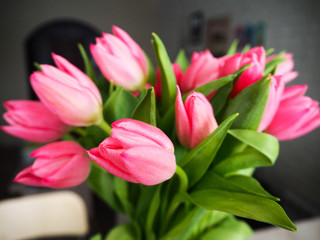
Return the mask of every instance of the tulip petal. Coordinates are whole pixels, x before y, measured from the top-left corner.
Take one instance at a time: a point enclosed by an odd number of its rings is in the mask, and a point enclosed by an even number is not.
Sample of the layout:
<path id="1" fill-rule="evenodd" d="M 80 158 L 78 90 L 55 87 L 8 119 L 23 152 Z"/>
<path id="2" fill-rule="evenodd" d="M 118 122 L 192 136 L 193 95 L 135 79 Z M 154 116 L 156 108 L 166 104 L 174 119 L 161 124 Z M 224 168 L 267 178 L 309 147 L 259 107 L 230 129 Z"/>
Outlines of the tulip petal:
<path id="1" fill-rule="evenodd" d="M 123 179 L 130 182 L 137 183 L 138 181 L 132 176 L 127 172 L 129 171 L 124 171 L 116 166 L 111 159 L 106 159 L 101 156 L 100 152 L 98 147 L 88 150 L 87 152 L 91 160 L 92 160 L 107 171 L 114 175 Z"/>
<path id="2" fill-rule="evenodd" d="M 13 181 L 16 182 L 20 182 L 18 183 L 34 186 L 40 186 L 45 187 L 46 185 L 47 184 L 43 183 L 42 179 L 36 176 L 32 173 L 32 167 L 29 167 L 23 170 L 17 175 Z"/>
<path id="3" fill-rule="evenodd" d="M 175 156 L 172 152 L 158 147 L 146 146 L 138 146 L 129 149 L 122 153 L 123 160 L 127 168 L 131 175 L 141 183 L 145 185 L 155 185 L 167 180 L 171 178 L 175 172 L 176 168 Z"/>
<path id="4" fill-rule="evenodd" d="M 71 141 L 59 141 L 61 142 L 56 142 L 45 145 L 39 148 L 32 152 L 30 156 L 33 157 L 38 158 L 50 156 L 50 158 L 55 158 L 66 155 L 72 155 L 81 154 L 81 155 L 85 154 L 85 150 L 78 143 Z"/>
<path id="5" fill-rule="evenodd" d="M 153 126 L 149 124 L 139 121 L 131 119 L 122 119 L 115 122 L 110 125 L 114 128 L 111 131 L 113 137 L 120 141 L 123 147 L 126 148 L 123 144 L 128 144 L 128 146 L 132 146 L 137 144 L 141 145 L 140 140 L 144 143 L 148 145 L 160 146 L 170 151 L 174 151 L 174 147 L 170 139 L 160 129 Z M 129 142 L 125 143 L 126 137 L 130 136 L 132 141 L 137 141 L 129 143 Z"/>

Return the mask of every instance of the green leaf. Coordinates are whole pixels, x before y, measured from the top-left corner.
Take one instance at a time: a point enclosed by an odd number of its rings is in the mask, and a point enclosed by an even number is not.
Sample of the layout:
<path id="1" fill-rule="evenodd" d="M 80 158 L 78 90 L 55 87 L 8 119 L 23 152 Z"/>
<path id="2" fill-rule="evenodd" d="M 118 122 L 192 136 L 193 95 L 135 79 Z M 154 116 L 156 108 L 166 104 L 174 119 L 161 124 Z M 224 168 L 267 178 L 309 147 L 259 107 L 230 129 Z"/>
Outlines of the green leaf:
<path id="1" fill-rule="evenodd" d="M 232 74 L 225 77 L 217 80 L 213 82 L 219 81 L 225 78 L 226 78 L 232 81 L 226 81 L 226 84 L 222 86 L 219 86 L 220 88 L 211 101 L 212 106 L 216 117 L 218 121 L 219 120 L 217 117 L 222 111 L 225 107 L 226 104 L 228 100 L 233 87 L 233 82 L 235 82 L 244 71 L 252 65 L 248 64 L 242 67 L 238 70 Z"/>
<path id="2" fill-rule="evenodd" d="M 266 198 L 277 201 L 279 201 L 279 198 L 275 197 L 270 194 L 265 190 L 263 188 L 258 181 L 251 177 L 243 176 L 238 175 L 225 178 L 220 176 L 212 170 L 209 170 L 192 190 L 192 192 L 203 190 L 210 190 L 210 189 L 242 193 L 254 195 Z"/>
<path id="3" fill-rule="evenodd" d="M 210 210 L 215 210 L 224 211 L 238 216 L 252 219 L 264 222 L 278 226 L 288 230 L 295 231 L 297 230 L 280 205 L 273 201 L 269 199 L 249 194 L 213 189 L 208 190 L 203 190 L 194 192 L 190 194 L 191 198 L 195 204 Z"/>
<path id="4" fill-rule="evenodd" d="M 41 66 L 38 62 L 34 62 L 33 64 L 36 69 L 41 72 L 42 70 Z"/>
<path id="5" fill-rule="evenodd" d="M 175 75 L 172 66 L 171 62 L 164 45 L 160 38 L 154 33 L 152 34 L 155 40 L 152 40 L 152 42 L 155 53 L 158 63 L 160 69 L 161 77 L 162 94 L 161 103 L 161 108 L 162 112 L 164 112 L 170 107 L 172 103 L 174 103 L 176 96 L 176 84 L 177 84 Z"/>
<path id="6" fill-rule="evenodd" d="M 231 175 L 237 174 L 241 170 L 252 168 L 267 166 L 269 166 L 273 165 L 273 162 L 272 162 L 264 155 L 258 151 L 254 149 L 250 148 L 248 148 L 243 151 L 239 153 L 232 154 L 232 155 L 224 159 L 214 166 L 214 171 L 222 175 L 228 176 Z"/>
<path id="7" fill-rule="evenodd" d="M 212 133 L 200 144 L 193 149 L 181 160 L 180 164 L 186 173 L 189 178 L 189 186 L 191 186 L 197 182 L 203 175 L 206 172 L 214 158 L 220 147 L 226 135 L 228 130 L 235 119 L 239 114 L 234 114 L 228 118 Z"/>
<path id="8" fill-rule="evenodd" d="M 186 69 L 187 69 L 189 65 L 189 61 L 184 50 L 182 48 L 178 53 L 177 57 L 176 57 L 175 61 L 180 67 L 182 72 L 186 71 Z"/>
<path id="9" fill-rule="evenodd" d="M 204 217 L 207 211 L 203 209 L 199 208 L 194 208 L 194 209 L 187 211 L 185 216 L 178 223 L 174 224 L 173 225 L 171 229 L 162 237 L 160 237 L 160 240 L 175 240 L 188 239 L 191 234 L 192 234 L 195 227 L 197 227 L 198 222 Z"/>
<path id="10" fill-rule="evenodd" d="M 270 55 L 274 52 L 274 48 L 271 48 L 265 51 L 267 52 L 265 53 L 267 57 L 268 56 Z"/>
<path id="11" fill-rule="evenodd" d="M 153 65 L 149 57 L 146 53 L 144 53 L 146 57 L 148 64 L 149 70 L 148 74 L 148 78 L 147 82 L 153 85 L 157 84 L 156 83 L 156 73 Z"/>
<path id="12" fill-rule="evenodd" d="M 214 227 L 208 231 L 202 236 L 201 236 L 199 240 L 247 240 L 253 233 L 253 232 L 249 225 L 243 221 L 238 220 L 232 216 L 230 216 L 224 221 L 219 225 L 216 227 Z"/>
<path id="13" fill-rule="evenodd" d="M 239 113 L 239 116 L 233 124 L 233 128 L 244 129 L 248 129 L 257 130 L 261 121 L 268 98 L 270 81 L 263 77 L 262 79 L 246 88 L 238 94 L 235 98 L 230 100 L 225 111 L 223 119 L 235 113 Z"/>
<path id="14" fill-rule="evenodd" d="M 92 65 L 91 67 L 90 61 L 87 54 L 86 53 L 84 47 L 79 42 L 78 47 L 79 48 L 84 64 L 86 73 L 90 79 L 95 80 L 95 75 Z"/>
<path id="15" fill-rule="evenodd" d="M 114 180 L 114 189 L 117 196 L 126 214 L 130 217 L 132 217 L 133 211 L 133 207 L 130 201 L 129 200 L 129 189 L 128 182 L 118 177 L 115 177 Z"/>
<path id="16" fill-rule="evenodd" d="M 87 178 L 87 182 L 90 187 L 100 198 L 106 202 L 109 206 L 118 211 L 123 211 L 115 193 L 114 184 L 114 180 L 113 182 L 114 177 L 109 173 L 98 165 L 92 161 L 91 162 L 91 171 L 89 177 Z"/>
<path id="17" fill-rule="evenodd" d="M 250 50 L 251 46 L 250 44 L 246 44 L 243 48 L 241 52 L 243 54 Z"/>
<path id="18" fill-rule="evenodd" d="M 93 236 L 89 239 L 92 240 L 102 240 L 102 238 L 101 234 L 97 234 Z"/>
<path id="19" fill-rule="evenodd" d="M 158 185 L 156 190 L 155 194 L 154 194 L 149 206 L 149 210 L 147 214 L 146 227 L 147 239 L 156 239 L 154 231 L 156 216 L 159 209 L 160 203 L 160 197 L 161 185 Z"/>
<path id="20" fill-rule="evenodd" d="M 104 112 L 104 118 L 107 122 L 111 124 L 113 122 L 120 119 L 126 118 L 130 118 L 135 108 L 138 103 L 138 99 L 133 95 L 129 92 L 125 90 L 121 87 L 118 87 L 111 95 L 107 101 L 104 105 L 103 114 Z"/>
<path id="21" fill-rule="evenodd" d="M 156 102 L 154 88 L 152 87 L 148 89 L 147 93 L 144 97 L 139 103 L 135 109 L 133 113 L 132 118 L 138 120 L 145 122 L 154 126 L 156 126 Z"/>
<path id="22" fill-rule="evenodd" d="M 231 56 L 235 54 L 236 53 L 239 42 L 239 40 L 235 39 L 228 50 L 226 54 L 227 55 Z"/>
<path id="23" fill-rule="evenodd" d="M 250 146 L 260 152 L 268 158 L 273 165 L 278 156 L 279 152 L 279 144 L 278 140 L 274 136 L 264 133 L 251 130 L 239 129 L 231 129 L 227 132 L 230 134 L 234 137 Z"/>
<path id="24" fill-rule="evenodd" d="M 138 230 L 136 226 L 130 223 L 125 224 L 119 225 L 113 228 L 106 237 L 105 240 L 135 240 L 139 239 L 139 235 Z"/>

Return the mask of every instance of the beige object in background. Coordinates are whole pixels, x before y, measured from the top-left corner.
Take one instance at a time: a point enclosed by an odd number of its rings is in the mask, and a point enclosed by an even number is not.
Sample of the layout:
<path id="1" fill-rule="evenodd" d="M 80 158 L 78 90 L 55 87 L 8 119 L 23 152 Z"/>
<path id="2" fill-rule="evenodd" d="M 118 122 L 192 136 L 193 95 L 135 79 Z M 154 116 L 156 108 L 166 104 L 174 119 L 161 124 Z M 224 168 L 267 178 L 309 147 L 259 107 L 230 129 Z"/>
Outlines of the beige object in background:
<path id="1" fill-rule="evenodd" d="M 57 192 L 53 192 L 11 199 L 0 202 L 0 240 L 13 240 L 55 236 L 84 236 L 88 231 L 87 213 L 83 199 L 78 195 L 70 191 L 59 191 Z"/>
<path id="2" fill-rule="evenodd" d="M 297 225 L 298 231 L 296 232 L 292 232 L 276 227 L 271 227 L 267 229 L 261 230 L 256 231 L 253 236 L 250 240 L 269 240 L 273 239 L 278 240 L 276 239 L 283 240 L 319 240 L 320 238 L 320 218 L 318 217 L 319 218 L 309 219 L 297 222 L 296 227 Z"/>

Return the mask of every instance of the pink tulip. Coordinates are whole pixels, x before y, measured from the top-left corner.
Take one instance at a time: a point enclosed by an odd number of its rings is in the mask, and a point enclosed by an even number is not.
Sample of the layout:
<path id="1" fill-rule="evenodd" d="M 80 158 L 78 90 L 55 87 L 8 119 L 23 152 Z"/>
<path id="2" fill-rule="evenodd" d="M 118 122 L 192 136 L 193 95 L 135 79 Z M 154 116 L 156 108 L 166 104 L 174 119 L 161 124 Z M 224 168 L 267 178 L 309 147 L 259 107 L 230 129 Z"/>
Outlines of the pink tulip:
<path id="1" fill-rule="evenodd" d="M 96 44 L 91 44 L 91 53 L 102 73 L 109 81 L 112 81 L 116 84 L 122 86 L 126 89 L 131 91 L 135 91 L 143 88 L 147 79 L 149 70 L 147 59 L 143 51 L 135 41 L 123 30 L 113 25 L 112 30 L 115 35 L 103 33 L 102 37 L 96 39 Z"/>
<path id="2" fill-rule="evenodd" d="M 258 131 L 263 131 L 270 123 L 274 117 L 278 109 L 284 89 L 284 82 L 282 78 L 282 76 L 272 76 L 269 90 L 269 94 L 267 102 L 262 119 L 259 126 Z"/>
<path id="3" fill-rule="evenodd" d="M 320 126 L 319 102 L 315 101 L 308 97 L 304 96 L 308 85 L 299 85 L 295 86 L 289 87 L 285 89 L 278 109 L 276 114 L 269 126 L 267 127 L 266 132 L 276 137 L 281 141 L 297 138 L 308 133 L 313 130 Z"/>
<path id="4" fill-rule="evenodd" d="M 12 100 L 4 103 L 5 108 L 8 110 L 3 116 L 6 121 L 11 125 L 9 126 L 2 126 L 1 129 L 7 133 L 20 138 L 34 142 L 44 143 L 49 142 L 56 140 L 60 138 L 67 132 L 68 128 L 60 119 L 45 107 L 42 103 L 37 101 L 21 100 Z"/>
<path id="5" fill-rule="evenodd" d="M 130 182 L 137 183 L 141 183 L 145 185 L 155 185 L 167 180 L 172 177 L 176 169 L 175 155 L 173 153 L 174 147 L 170 139 L 159 129 L 146 123 L 131 119 L 124 119 L 116 121 L 112 124 L 111 137 L 106 138 L 99 146 L 88 151 L 88 155 L 92 160 L 112 174 Z"/>
<path id="6" fill-rule="evenodd" d="M 285 59 L 286 61 L 279 64 L 275 72 L 276 75 L 282 75 L 283 81 L 286 83 L 290 82 L 298 76 L 298 72 L 297 71 L 293 71 L 294 65 L 293 54 L 291 53 L 287 53 L 282 56 L 282 59 Z M 275 55 L 272 55 L 267 58 L 267 62 L 269 62 L 275 58 Z"/>
<path id="7" fill-rule="evenodd" d="M 228 58 L 225 58 L 223 67 L 221 69 L 219 77 L 223 77 L 232 74 L 243 66 L 249 64 L 253 64 L 243 72 L 235 84 L 230 96 L 233 98 L 245 88 L 258 81 L 261 77 L 262 79 L 266 61 L 265 55 L 265 51 L 263 47 L 256 47 L 251 49 L 247 53 L 243 54 L 238 53 Z"/>
<path id="8" fill-rule="evenodd" d="M 190 66 L 187 69 L 183 74 L 179 85 L 181 89 L 182 93 L 186 93 L 202 85 L 215 80 L 218 79 L 220 69 L 223 63 L 220 59 L 214 57 L 209 50 L 199 53 L 193 53 Z"/>
<path id="9" fill-rule="evenodd" d="M 90 161 L 86 154 L 85 150 L 77 143 L 70 141 L 59 141 L 61 142 L 56 142 L 43 146 L 31 153 L 30 157 L 35 157 L 36 159 L 33 165 L 21 171 L 13 181 L 28 185 L 55 188 L 63 188 L 72 187 L 80 184 L 85 181 L 89 174 L 90 170 Z"/>
<path id="10" fill-rule="evenodd" d="M 69 125 L 76 126 L 86 126 L 99 123 L 102 119 L 102 101 L 99 90 L 97 88 L 90 78 L 69 62 L 62 57 L 54 54 L 52 56 L 58 68 L 45 64 L 41 65 L 42 72 L 37 71 L 32 74 L 30 78 L 31 80 L 31 85 L 41 101 L 43 103 L 64 122 Z"/>
<path id="11" fill-rule="evenodd" d="M 186 100 L 184 105 L 183 103 L 179 87 L 177 91 L 177 96 L 175 105 L 176 113 L 176 129 L 178 138 L 181 144 L 186 147 L 190 148 L 194 148 L 199 144 L 215 130 L 218 126 L 214 116 L 212 106 L 204 95 L 200 93 L 196 92 L 190 93 Z"/>
<path id="12" fill-rule="evenodd" d="M 161 82 L 161 78 L 160 69 L 158 68 L 156 72 L 156 83 L 155 90 L 156 96 L 160 98 L 161 97 L 162 89 Z M 176 79 L 178 85 L 180 84 L 182 76 L 181 68 L 180 67 L 177 63 L 173 63 L 172 66 Z"/>

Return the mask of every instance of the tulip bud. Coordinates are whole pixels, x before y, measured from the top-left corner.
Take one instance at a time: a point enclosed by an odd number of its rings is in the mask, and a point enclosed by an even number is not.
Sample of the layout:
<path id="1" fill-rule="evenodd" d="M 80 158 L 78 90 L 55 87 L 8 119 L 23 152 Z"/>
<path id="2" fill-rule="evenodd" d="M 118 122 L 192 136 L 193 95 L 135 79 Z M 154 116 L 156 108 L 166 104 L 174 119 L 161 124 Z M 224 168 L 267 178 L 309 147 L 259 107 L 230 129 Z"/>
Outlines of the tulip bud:
<path id="1" fill-rule="evenodd" d="M 281 58 L 285 60 L 285 61 L 279 64 L 276 69 L 275 74 L 278 75 L 282 75 L 283 80 L 285 83 L 289 83 L 290 82 L 298 76 L 298 72 L 297 71 L 293 71 L 294 65 L 293 54 L 291 53 L 285 53 Z M 267 58 L 267 62 L 268 62 L 272 61 L 275 57 L 275 55 L 272 55 Z"/>
<path id="2" fill-rule="evenodd" d="M 5 108 L 8 110 L 3 116 L 6 121 L 11 125 L 9 126 L 2 126 L 1 129 L 7 133 L 20 138 L 34 142 L 44 143 L 49 142 L 56 140 L 60 138 L 67 132 L 68 128 L 60 119 L 45 107 L 42 103 L 37 101 L 21 100 L 12 100 L 4 103 Z"/>
<path id="3" fill-rule="evenodd" d="M 122 86 L 126 89 L 131 91 L 135 91 L 143 88 L 146 82 L 148 76 L 149 70 L 147 59 L 143 51 L 135 41 L 123 30 L 115 26 L 113 26 L 112 30 L 115 35 L 103 33 L 102 37 L 96 39 L 96 44 L 91 44 L 90 48 L 92 55 L 103 75 L 110 81 L 112 81 L 116 84 Z"/>
<path id="4" fill-rule="evenodd" d="M 300 85 L 296 86 L 289 87 L 285 89 L 278 109 L 275 116 L 272 121 L 267 128 L 266 132 L 274 136 L 281 141 L 297 138 L 308 133 L 313 130 L 320 126 L 319 102 L 315 101 L 308 97 L 304 96 L 308 85 Z"/>
<path id="5" fill-rule="evenodd" d="M 219 72 L 223 62 L 217 58 L 212 55 L 209 50 L 199 53 L 196 52 L 192 55 L 191 64 L 183 74 L 179 86 L 181 89 L 182 93 L 186 93 L 202 85 L 215 80 L 219 78 Z"/>
<path id="6" fill-rule="evenodd" d="M 159 129 L 153 126 L 143 122 L 131 119 L 124 119 L 116 121 L 112 124 L 111 137 L 106 138 L 99 146 L 88 151 L 87 150 L 89 156 L 92 160 L 112 174 L 130 182 L 137 183 L 141 183 L 145 185 L 153 185 L 158 184 L 171 178 L 175 172 L 176 166 L 174 151 L 174 147 L 170 139 Z"/>
<path id="7" fill-rule="evenodd" d="M 177 90 L 177 95 L 175 107 L 176 111 L 175 113 L 176 117 L 176 129 L 178 138 L 181 144 L 186 147 L 190 148 L 194 148 L 199 144 L 215 130 L 218 126 L 214 116 L 212 106 L 203 94 L 196 92 L 192 92 L 187 98 L 184 105 L 182 99 L 181 94 L 179 88 Z"/>
<path id="8" fill-rule="evenodd" d="M 28 185 L 55 188 L 63 188 L 72 187 L 80 184 L 85 181 L 89 174 L 90 170 L 90 161 L 86 154 L 85 150 L 77 143 L 70 141 L 59 141 L 61 142 L 56 142 L 43 146 L 31 153 L 31 157 L 37 158 L 33 164 L 33 165 L 21 171 L 13 181 Z"/>
<path id="9" fill-rule="evenodd" d="M 87 126 L 100 123 L 102 119 L 102 101 L 99 90 L 97 88 L 90 78 L 69 62 L 62 57 L 54 54 L 51 54 L 58 68 L 45 64 L 41 65 L 42 72 L 37 71 L 32 74 L 30 78 L 32 87 L 43 104 L 60 118 L 66 124 L 74 126 Z"/>

